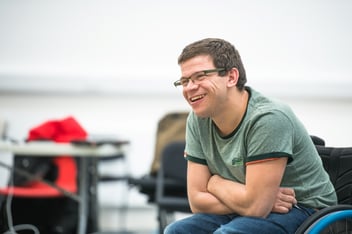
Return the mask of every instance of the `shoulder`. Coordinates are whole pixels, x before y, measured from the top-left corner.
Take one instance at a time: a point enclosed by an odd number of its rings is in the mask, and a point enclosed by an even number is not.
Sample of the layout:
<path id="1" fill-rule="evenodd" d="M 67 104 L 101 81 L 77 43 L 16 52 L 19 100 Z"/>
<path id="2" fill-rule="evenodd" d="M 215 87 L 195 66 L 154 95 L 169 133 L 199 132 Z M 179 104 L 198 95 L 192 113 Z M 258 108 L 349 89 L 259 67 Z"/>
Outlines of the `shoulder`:
<path id="1" fill-rule="evenodd" d="M 277 130 L 288 130 L 296 125 L 297 119 L 291 108 L 286 104 L 278 100 L 273 99 L 265 96 L 258 92 L 250 88 L 250 99 L 248 104 L 245 123 L 247 128 L 252 131 L 268 131 L 268 129 Z"/>
<path id="2" fill-rule="evenodd" d="M 247 109 L 248 115 L 249 117 L 256 118 L 260 117 L 269 118 L 290 118 L 295 115 L 294 114 L 290 106 L 278 100 L 265 96 L 259 92 L 253 89 L 248 87 L 248 92 L 250 93 L 250 97 Z"/>

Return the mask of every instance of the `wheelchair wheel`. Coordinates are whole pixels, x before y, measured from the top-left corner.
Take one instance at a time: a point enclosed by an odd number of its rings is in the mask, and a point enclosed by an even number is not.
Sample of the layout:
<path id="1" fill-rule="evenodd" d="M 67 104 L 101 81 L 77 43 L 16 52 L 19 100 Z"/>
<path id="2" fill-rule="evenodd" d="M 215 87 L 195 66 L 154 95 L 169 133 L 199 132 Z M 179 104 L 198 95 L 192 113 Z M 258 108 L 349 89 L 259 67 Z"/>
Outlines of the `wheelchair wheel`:
<path id="1" fill-rule="evenodd" d="M 296 232 L 296 234 L 352 234 L 352 205 L 338 205 L 323 209 L 317 212 L 308 218 L 300 227 Z"/>

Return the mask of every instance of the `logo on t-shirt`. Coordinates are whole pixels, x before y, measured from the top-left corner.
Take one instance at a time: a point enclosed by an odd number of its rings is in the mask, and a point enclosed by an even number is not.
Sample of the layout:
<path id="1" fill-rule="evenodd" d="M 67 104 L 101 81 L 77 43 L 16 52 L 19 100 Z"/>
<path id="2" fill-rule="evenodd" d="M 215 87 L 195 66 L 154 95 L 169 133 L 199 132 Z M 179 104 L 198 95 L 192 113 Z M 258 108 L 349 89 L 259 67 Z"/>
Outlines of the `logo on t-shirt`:
<path id="1" fill-rule="evenodd" d="M 232 165 L 235 166 L 243 166 L 243 162 L 242 158 L 233 158 L 232 161 Z"/>

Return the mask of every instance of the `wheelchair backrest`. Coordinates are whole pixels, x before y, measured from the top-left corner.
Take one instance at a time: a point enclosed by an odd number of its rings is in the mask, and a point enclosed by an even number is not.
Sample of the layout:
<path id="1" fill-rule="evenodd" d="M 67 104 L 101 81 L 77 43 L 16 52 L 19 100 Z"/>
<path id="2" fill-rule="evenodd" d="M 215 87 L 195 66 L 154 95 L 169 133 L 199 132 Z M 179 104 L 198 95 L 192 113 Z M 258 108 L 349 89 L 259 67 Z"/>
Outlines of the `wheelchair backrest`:
<path id="1" fill-rule="evenodd" d="M 330 179 L 334 186 L 337 194 L 339 204 L 352 204 L 352 147 L 328 147 L 321 145 L 316 145 L 317 150 L 322 159 L 323 164 L 325 169 L 328 173 L 330 177 Z"/>

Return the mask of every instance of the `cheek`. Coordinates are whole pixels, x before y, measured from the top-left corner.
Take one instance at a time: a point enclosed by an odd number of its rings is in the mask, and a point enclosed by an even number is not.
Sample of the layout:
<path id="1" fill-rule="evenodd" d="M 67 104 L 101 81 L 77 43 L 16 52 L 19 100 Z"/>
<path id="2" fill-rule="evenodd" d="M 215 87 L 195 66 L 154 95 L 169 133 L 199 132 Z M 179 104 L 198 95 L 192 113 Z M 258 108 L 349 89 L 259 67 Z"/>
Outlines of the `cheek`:
<path id="1" fill-rule="evenodd" d="M 184 97 L 186 101 L 188 101 L 187 94 L 184 90 L 182 91 L 183 97 Z"/>

